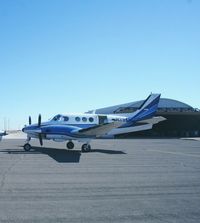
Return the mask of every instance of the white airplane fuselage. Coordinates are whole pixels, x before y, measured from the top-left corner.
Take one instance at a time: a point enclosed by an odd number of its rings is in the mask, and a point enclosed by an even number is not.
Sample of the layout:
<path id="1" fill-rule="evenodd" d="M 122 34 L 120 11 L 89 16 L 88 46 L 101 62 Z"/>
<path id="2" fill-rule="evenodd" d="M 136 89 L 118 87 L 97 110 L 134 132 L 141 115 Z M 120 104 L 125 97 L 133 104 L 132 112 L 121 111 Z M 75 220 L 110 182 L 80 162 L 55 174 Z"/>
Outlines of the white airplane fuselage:
<path id="1" fill-rule="evenodd" d="M 99 125 L 104 124 L 111 123 L 115 121 L 124 122 L 126 122 L 127 118 L 126 116 L 109 115 L 89 114 L 81 113 L 77 114 L 69 114 L 63 115 L 59 114 L 53 117 L 53 118 L 46 122 L 42 122 L 40 126 L 52 126 L 50 125 L 68 126 L 72 128 L 74 128 L 74 130 L 91 128 Z M 68 135 L 57 135 L 59 134 L 54 135 L 50 134 L 46 134 L 46 139 L 52 139 L 52 137 L 54 141 L 62 141 L 69 140 L 77 138 L 76 137 Z M 30 138 L 37 138 L 37 133 L 28 130 L 26 132 Z"/>
<path id="2" fill-rule="evenodd" d="M 124 116 L 122 115 L 124 114 L 117 115 L 113 115 L 91 114 L 87 114 L 83 113 L 81 114 L 69 114 L 63 115 L 59 114 L 54 117 L 48 121 L 46 122 L 41 123 L 41 126 L 52 126 L 50 125 L 68 126 L 71 132 L 71 128 L 75 131 L 82 129 L 86 129 L 90 128 L 104 124 L 116 122 L 121 122 L 121 124 L 126 123 L 128 115 Z M 163 117 L 154 117 L 150 119 L 149 119 L 137 126 L 122 127 L 118 128 L 118 127 L 112 129 L 105 135 L 101 138 L 111 138 L 115 136 L 115 135 L 146 130 L 151 129 L 153 125 L 161 121 L 163 121 Z M 48 133 L 50 134 L 45 134 L 45 139 L 52 139 L 55 141 L 61 141 L 72 140 L 77 139 L 77 136 L 76 136 L 69 134 L 54 134 Z M 38 138 L 38 134 L 30 129 L 25 132 L 29 135 L 27 136 L 33 138 Z M 82 137 L 78 137 L 79 142 L 80 141 L 82 141 Z M 85 142 L 85 137 L 84 140 Z"/>

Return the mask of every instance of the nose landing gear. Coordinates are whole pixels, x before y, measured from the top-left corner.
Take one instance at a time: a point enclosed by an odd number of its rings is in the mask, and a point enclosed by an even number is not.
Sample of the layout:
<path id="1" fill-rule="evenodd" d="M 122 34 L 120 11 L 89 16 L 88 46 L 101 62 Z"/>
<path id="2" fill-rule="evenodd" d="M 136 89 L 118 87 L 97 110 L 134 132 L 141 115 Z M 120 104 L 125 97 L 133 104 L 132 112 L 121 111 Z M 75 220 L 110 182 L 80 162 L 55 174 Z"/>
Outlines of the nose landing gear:
<path id="1" fill-rule="evenodd" d="M 27 136 L 27 138 L 26 142 L 23 147 L 26 152 L 30 151 L 32 148 L 32 147 L 29 143 L 31 139 L 31 137 Z"/>
<path id="2" fill-rule="evenodd" d="M 31 146 L 29 143 L 26 143 L 23 147 L 26 152 L 27 150 L 27 152 L 31 150 L 32 147 Z"/>

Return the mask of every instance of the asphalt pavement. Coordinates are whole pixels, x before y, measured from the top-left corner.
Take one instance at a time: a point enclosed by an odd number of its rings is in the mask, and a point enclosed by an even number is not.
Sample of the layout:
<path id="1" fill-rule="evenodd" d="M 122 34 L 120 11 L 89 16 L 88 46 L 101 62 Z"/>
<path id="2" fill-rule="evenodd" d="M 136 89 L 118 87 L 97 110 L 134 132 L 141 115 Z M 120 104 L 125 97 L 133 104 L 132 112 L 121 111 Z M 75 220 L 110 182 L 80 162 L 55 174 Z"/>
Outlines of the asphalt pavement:
<path id="1" fill-rule="evenodd" d="M 158 223 L 162 222 L 173 223 L 196 223 L 200 222 L 200 141 L 173 139 L 150 139 L 116 140 L 95 140 L 91 143 L 93 151 L 89 153 L 81 153 L 80 149 L 81 145 L 77 144 L 75 150 L 68 151 L 63 143 L 45 142 L 42 149 L 37 141 L 32 142 L 33 148 L 32 152 L 25 152 L 22 147 L 24 143 L 24 139 L 4 139 L 0 144 L 0 223 L 27 223 L 84 222 L 88 223 L 101 222 L 133 222 Z"/>

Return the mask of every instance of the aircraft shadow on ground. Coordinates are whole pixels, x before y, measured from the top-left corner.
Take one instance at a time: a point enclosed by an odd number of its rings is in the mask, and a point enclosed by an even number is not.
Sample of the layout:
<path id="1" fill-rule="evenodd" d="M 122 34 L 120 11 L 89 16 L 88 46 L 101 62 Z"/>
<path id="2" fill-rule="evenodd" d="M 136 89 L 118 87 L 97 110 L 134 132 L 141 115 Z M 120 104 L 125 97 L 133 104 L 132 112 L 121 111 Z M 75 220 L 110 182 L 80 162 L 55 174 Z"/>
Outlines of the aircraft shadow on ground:
<path id="1" fill-rule="evenodd" d="M 76 154 L 77 156 L 77 154 L 81 155 L 81 151 L 79 150 L 75 150 L 59 149 L 53 148 L 37 147 L 31 147 L 37 152 L 38 152 L 49 155 L 50 156 L 53 158 L 54 154 L 55 156 L 58 154 L 62 156 L 70 156 Z M 126 154 L 125 152 L 121 151 L 114 150 L 98 149 L 93 149 L 89 152 L 85 152 L 86 154 L 89 153 L 97 153 L 114 154 Z M 50 155 L 52 155 L 53 153 L 53 156 Z"/>
<path id="2" fill-rule="evenodd" d="M 11 149 L 1 150 L 0 152 L 8 153 L 9 154 L 33 154 L 43 154 L 47 155 L 56 161 L 60 163 L 78 163 L 80 160 L 81 152 L 77 150 L 73 150 L 59 149 L 43 147 L 37 147 L 33 146 L 31 151 L 27 152 L 23 150 Z M 23 146 L 18 146 L 21 147 Z"/>
<path id="3" fill-rule="evenodd" d="M 93 149 L 92 148 L 91 153 L 95 152 L 98 153 L 113 154 L 117 154 L 115 155 L 120 154 L 127 154 L 125 152 L 117 150 L 113 150 L 99 149 Z"/>
<path id="4" fill-rule="evenodd" d="M 33 151 L 43 154 L 45 154 L 49 156 L 55 160 L 60 163 L 78 163 L 80 160 L 81 152 L 77 150 L 73 150 L 59 149 L 43 147 L 32 147 Z"/>
<path id="5" fill-rule="evenodd" d="M 80 162 L 81 151 L 79 150 L 74 150 L 60 149 L 44 147 L 39 147 L 33 146 L 31 151 L 27 152 L 23 150 L 11 149 L 1 150 L 0 152 L 11 154 L 44 154 L 49 156 L 56 161 L 60 163 L 76 163 Z M 90 153 L 101 153 L 114 155 L 115 154 L 126 154 L 125 152 L 116 150 L 97 149 L 93 149 Z M 21 147 L 23 146 L 18 146 Z"/>

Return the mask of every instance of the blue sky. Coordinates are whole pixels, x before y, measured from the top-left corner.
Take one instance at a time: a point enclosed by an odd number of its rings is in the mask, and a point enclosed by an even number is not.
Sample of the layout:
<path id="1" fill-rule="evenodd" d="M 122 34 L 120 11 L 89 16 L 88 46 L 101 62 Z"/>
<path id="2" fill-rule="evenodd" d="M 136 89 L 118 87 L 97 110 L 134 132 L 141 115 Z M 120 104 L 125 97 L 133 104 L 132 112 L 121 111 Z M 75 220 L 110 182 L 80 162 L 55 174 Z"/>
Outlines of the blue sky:
<path id="1" fill-rule="evenodd" d="M 0 86 L 1 92 L 0 129 L 4 127 L 4 118 L 9 119 L 10 128 L 23 127 L 30 114 L 35 121 L 40 112 L 44 120 L 57 113 L 82 112 L 92 109 L 143 99 L 151 92 L 162 93 L 162 97 L 180 100 L 200 109 L 200 13 L 200 1 L 196 0 L 83 0 L 0 0 Z"/>

